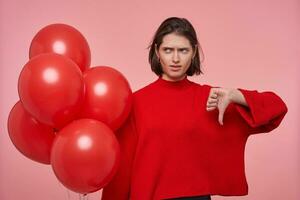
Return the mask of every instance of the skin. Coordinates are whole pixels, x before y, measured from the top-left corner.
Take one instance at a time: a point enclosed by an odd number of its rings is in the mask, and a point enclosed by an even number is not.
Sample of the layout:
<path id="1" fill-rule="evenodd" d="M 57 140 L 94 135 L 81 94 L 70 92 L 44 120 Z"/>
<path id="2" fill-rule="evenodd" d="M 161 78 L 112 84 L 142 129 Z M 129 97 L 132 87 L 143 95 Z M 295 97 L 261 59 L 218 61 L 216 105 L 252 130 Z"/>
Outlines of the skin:
<path id="1" fill-rule="evenodd" d="M 195 53 L 192 48 L 191 44 L 187 38 L 183 36 L 174 33 L 170 33 L 163 37 L 163 41 L 158 50 L 156 47 L 156 54 L 160 61 L 162 68 L 163 73 L 162 75 L 162 79 L 170 81 L 178 81 L 183 79 L 186 77 L 186 73 L 191 63 L 192 59 L 195 55 Z"/>
<path id="2" fill-rule="evenodd" d="M 162 68 L 163 73 L 161 78 L 168 81 L 179 81 L 183 79 L 187 76 L 186 73 L 196 53 L 193 49 L 191 44 L 188 39 L 184 36 L 179 35 L 175 33 L 171 33 L 164 36 L 162 43 L 159 48 L 156 48 L 156 54 L 160 61 Z M 219 112 L 218 120 L 221 125 L 223 125 L 223 119 L 226 109 L 230 103 L 236 103 L 248 107 L 248 105 L 242 93 L 238 90 L 234 88 L 211 88 L 207 101 L 206 108 L 207 111 L 211 111 L 217 108 Z"/>
<path id="3" fill-rule="evenodd" d="M 219 112 L 218 119 L 220 125 L 223 125 L 223 119 L 225 111 L 227 107 L 230 103 L 235 103 L 248 107 L 248 105 L 242 93 L 242 92 L 237 89 L 233 88 L 211 88 L 208 98 L 206 106 L 207 111 L 211 111 L 217 108 Z"/>

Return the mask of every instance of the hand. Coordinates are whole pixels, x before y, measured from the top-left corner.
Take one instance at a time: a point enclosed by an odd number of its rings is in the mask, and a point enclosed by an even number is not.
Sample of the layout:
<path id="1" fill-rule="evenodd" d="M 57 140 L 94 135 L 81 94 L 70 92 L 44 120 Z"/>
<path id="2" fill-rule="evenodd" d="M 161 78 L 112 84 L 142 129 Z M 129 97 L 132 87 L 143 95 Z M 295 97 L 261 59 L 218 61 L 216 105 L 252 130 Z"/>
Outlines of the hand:
<path id="1" fill-rule="evenodd" d="M 233 101 L 232 94 L 234 90 L 235 89 L 219 88 L 211 88 L 208 98 L 206 106 L 207 111 L 211 111 L 217 108 L 218 108 L 219 111 L 218 120 L 221 125 L 223 125 L 223 118 L 225 111 L 229 104 Z"/>

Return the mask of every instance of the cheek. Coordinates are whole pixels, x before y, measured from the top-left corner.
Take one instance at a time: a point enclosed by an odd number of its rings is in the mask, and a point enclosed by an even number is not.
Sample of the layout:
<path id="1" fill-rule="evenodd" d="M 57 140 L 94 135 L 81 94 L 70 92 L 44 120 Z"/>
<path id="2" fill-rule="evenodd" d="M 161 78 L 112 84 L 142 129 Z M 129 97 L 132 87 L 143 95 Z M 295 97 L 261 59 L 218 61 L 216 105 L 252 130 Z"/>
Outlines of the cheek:
<path id="1" fill-rule="evenodd" d="M 163 64 L 168 64 L 168 63 L 170 59 L 168 56 L 164 55 L 165 56 L 160 56 L 160 62 Z"/>
<path id="2" fill-rule="evenodd" d="M 192 57 L 188 57 L 184 60 L 184 64 L 187 66 L 185 67 L 189 67 L 191 63 L 192 59 Z"/>

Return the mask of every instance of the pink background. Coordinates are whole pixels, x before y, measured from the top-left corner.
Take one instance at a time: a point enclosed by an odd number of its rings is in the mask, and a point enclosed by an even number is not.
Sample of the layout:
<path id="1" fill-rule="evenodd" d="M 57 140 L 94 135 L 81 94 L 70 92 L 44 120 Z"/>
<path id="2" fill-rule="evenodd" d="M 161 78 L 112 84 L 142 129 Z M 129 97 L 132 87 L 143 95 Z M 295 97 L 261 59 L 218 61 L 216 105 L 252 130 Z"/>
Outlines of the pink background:
<path id="1" fill-rule="evenodd" d="M 92 66 L 101 65 L 108 65 L 114 67 L 123 73 L 129 81 L 134 91 L 153 81 L 157 77 L 151 72 L 147 59 L 148 52 L 146 48 L 159 24 L 166 18 L 172 16 L 186 17 L 190 20 L 196 29 L 205 54 L 204 71 L 205 75 L 191 78 L 195 82 L 225 87 L 238 87 L 248 89 L 256 89 L 260 91 L 271 90 L 279 94 L 288 106 L 289 111 L 279 128 L 270 133 L 251 136 L 248 141 L 246 148 L 246 170 L 249 186 L 249 195 L 242 197 L 229 197 L 215 196 L 214 200 L 226 199 L 259 200 L 297 200 L 300 196 L 300 187 L 299 108 L 300 34 L 300 2 L 296 0 L 281 1 L 277 0 L 229 0 L 225 1 L 207 0 L 198 0 L 176 1 L 172 0 L 130 1 L 104 0 L 66 1 L 56 0 L 48 1 L 30 0 L 26 1 L 18 0 L 0 0 L 0 83 L 1 88 L 0 127 L 0 199 L 7 200 L 32 199 L 30 200 L 78 199 L 78 195 L 65 189 L 57 180 L 50 166 L 39 164 L 26 158 L 18 152 L 9 139 L 6 126 L 9 111 L 18 99 L 17 88 L 17 82 L 19 74 L 23 66 L 28 60 L 28 51 L 31 40 L 37 31 L 49 24 L 58 22 L 72 25 L 82 32 L 88 41 L 92 52 Z M 89 199 L 99 199 L 101 191 L 89 195 Z"/>

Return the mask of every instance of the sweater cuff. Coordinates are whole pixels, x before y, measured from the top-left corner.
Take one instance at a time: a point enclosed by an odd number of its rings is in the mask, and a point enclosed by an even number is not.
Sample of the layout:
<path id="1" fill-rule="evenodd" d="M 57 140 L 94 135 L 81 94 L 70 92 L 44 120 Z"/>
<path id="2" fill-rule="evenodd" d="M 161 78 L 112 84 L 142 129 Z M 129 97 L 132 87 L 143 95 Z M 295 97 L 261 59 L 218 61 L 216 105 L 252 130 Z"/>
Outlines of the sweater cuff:
<path id="1" fill-rule="evenodd" d="M 260 93 L 255 90 L 247 90 L 238 88 L 239 91 L 241 91 L 248 105 L 248 107 L 239 104 L 235 104 L 235 106 L 237 110 L 250 127 L 255 128 L 269 123 L 273 116 L 274 117 L 275 117 L 272 112 L 271 110 L 271 106 L 268 106 L 268 96 L 263 93 Z"/>

